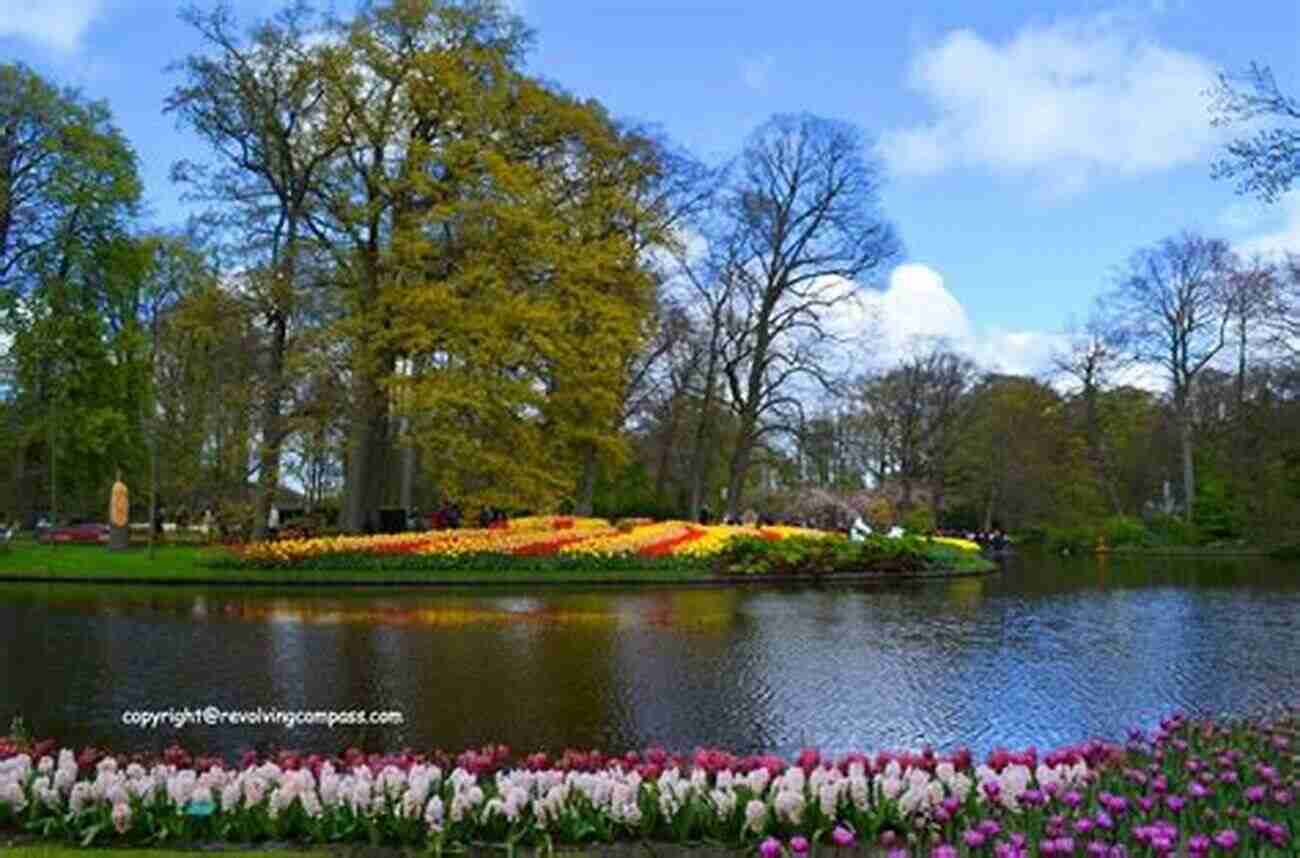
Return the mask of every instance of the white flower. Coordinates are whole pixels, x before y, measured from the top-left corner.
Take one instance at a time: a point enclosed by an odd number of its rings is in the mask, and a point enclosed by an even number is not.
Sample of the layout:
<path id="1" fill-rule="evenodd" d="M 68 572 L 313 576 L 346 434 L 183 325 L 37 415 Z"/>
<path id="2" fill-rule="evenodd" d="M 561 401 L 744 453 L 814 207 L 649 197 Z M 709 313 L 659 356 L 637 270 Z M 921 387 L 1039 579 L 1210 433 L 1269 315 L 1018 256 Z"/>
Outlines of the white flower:
<path id="1" fill-rule="evenodd" d="M 129 829 L 132 812 L 130 805 L 125 802 L 117 802 L 113 804 L 111 815 L 112 822 L 115 829 L 119 834 L 123 834 Z"/>
<path id="2" fill-rule="evenodd" d="M 424 812 L 424 820 L 431 830 L 436 832 L 442 830 L 444 818 L 444 805 L 442 799 L 436 795 L 429 799 Z"/>
<path id="3" fill-rule="evenodd" d="M 805 800 L 801 792 L 790 789 L 784 789 L 778 793 L 774 801 L 774 809 L 779 819 L 794 825 L 800 824 L 805 807 Z"/>
<path id="4" fill-rule="evenodd" d="M 767 805 L 763 801 L 756 799 L 751 799 L 745 806 L 745 827 L 756 834 L 761 832 L 765 828 L 768 811 Z"/>

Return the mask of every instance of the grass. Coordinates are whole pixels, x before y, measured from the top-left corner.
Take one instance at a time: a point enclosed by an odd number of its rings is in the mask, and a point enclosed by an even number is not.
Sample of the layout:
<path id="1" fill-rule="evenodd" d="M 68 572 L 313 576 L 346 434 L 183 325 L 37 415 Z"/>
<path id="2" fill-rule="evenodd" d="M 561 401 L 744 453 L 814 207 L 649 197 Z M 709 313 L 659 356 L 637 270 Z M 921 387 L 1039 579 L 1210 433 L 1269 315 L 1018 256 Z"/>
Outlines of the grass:
<path id="1" fill-rule="evenodd" d="M 0 842 L 6 858 L 84 858 L 92 854 L 107 854 L 115 858 L 195 858 L 196 850 L 133 849 L 93 850 L 59 845 L 45 844 L 18 846 L 9 846 Z M 315 852 L 282 850 L 268 851 L 237 850 L 237 854 L 242 858 L 316 858 L 322 858 L 330 853 L 324 851 Z"/>
<path id="2" fill-rule="evenodd" d="M 238 584 L 276 586 L 299 585 L 519 585 L 677 583 L 716 583 L 720 580 L 706 567 L 667 565 L 615 570 L 596 568 L 568 568 L 540 562 L 537 568 L 512 563 L 506 568 L 487 570 L 482 568 L 421 570 L 417 569 L 347 568 L 320 570 L 219 568 L 204 564 L 216 549 L 187 546 L 157 546 L 151 559 L 145 547 L 116 552 L 99 545 L 44 545 L 22 540 L 0 555 L 0 581 L 132 582 L 154 584 Z M 994 568 L 986 559 L 966 552 L 942 549 L 949 571 L 961 573 L 984 572 Z M 757 576 L 743 580 L 758 583 L 768 580 Z"/>

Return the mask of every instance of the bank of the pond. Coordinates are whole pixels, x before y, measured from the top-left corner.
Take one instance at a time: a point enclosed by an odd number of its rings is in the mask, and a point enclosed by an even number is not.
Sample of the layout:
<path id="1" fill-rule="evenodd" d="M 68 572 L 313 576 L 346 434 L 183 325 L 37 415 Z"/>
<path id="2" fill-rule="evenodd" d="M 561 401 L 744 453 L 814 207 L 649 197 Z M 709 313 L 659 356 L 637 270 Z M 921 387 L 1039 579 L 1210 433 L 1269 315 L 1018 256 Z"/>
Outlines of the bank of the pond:
<path id="1" fill-rule="evenodd" d="M 502 558 L 498 567 L 469 562 L 464 569 L 447 563 L 438 568 L 399 568 L 383 565 L 328 568 L 240 568 L 214 564 L 212 551 L 188 547 L 157 548 L 152 556 L 144 548 L 114 552 L 100 546 L 46 546 L 26 544 L 0 555 L 0 583 L 40 583 L 292 587 L 357 587 L 380 586 L 423 587 L 531 587 L 600 586 L 631 588 L 646 585 L 724 587 L 795 583 L 924 580 L 980 575 L 996 571 L 997 565 L 978 555 L 954 555 L 950 568 L 903 572 L 852 571 L 823 574 L 716 574 L 707 559 L 636 562 L 608 565 L 579 562 L 566 563 L 555 558 Z"/>

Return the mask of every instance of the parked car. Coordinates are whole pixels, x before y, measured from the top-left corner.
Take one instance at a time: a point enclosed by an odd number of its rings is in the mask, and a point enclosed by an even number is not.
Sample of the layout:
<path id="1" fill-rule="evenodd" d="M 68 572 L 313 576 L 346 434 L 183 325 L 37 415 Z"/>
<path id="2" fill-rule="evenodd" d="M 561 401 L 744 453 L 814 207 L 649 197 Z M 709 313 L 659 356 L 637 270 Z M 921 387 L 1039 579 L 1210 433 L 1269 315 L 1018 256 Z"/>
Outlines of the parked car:
<path id="1" fill-rule="evenodd" d="M 38 534 L 38 540 L 47 543 L 108 543 L 110 530 L 109 525 L 86 522 L 50 528 Z"/>

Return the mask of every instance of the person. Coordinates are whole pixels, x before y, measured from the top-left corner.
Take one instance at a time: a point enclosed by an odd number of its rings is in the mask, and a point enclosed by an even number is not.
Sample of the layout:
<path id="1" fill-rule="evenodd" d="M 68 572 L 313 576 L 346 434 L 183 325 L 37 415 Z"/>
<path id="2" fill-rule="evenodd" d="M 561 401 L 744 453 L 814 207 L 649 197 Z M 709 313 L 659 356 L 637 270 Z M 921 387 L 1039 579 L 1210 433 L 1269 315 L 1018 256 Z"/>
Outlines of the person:
<path id="1" fill-rule="evenodd" d="M 161 537 L 163 533 L 163 525 L 165 517 L 165 510 L 163 506 L 159 505 L 155 511 L 155 515 L 153 524 L 155 536 Z"/>
<path id="2" fill-rule="evenodd" d="M 710 508 L 706 505 L 701 505 L 699 512 L 699 523 L 702 525 L 706 525 L 710 524 L 711 514 Z"/>
<path id="3" fill-rule="evenodd" d="M 273 538 L 277 535 L 280 528 L 280 512 L 277 506 L 273 504 L 270 508 L 267 525 L 268 535 Z"/>
<path id="4" fill-rule="evenodd" d="M 484 505 L 481 510 L 478 519 L 479 529 L 488 529 L 494 520 L 494 514 L 493 510 L 490 506 Z"/>

